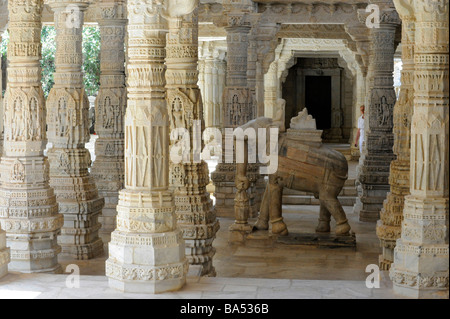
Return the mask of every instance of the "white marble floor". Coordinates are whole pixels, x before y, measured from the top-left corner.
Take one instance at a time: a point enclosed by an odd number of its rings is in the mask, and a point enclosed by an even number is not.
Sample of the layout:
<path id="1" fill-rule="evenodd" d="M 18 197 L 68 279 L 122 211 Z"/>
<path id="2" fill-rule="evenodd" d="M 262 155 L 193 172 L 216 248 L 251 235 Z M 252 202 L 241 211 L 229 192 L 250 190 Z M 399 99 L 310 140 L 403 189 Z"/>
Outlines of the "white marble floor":
<path id="1" fill-rule="evenodd" d="M 402 298 L 393 293 L 390 281 L 383 278 L 379 289 L 368 289 L 363 281 L 298 280 L 282 279 L 232 278 L 216 278 L 198 277 L 190 275 L 184 288 L 180 291 L 156 295 L 124 293 L 109 289 L 106 276 L 80 276 L 79 288 L 70 288 L 74 281 L 69 275 L 29 274 L 10 273 L 0 281 L 0 299 L 118 299 L 231 299 L 235 300 L 244 299 L 381 299 Z"/>

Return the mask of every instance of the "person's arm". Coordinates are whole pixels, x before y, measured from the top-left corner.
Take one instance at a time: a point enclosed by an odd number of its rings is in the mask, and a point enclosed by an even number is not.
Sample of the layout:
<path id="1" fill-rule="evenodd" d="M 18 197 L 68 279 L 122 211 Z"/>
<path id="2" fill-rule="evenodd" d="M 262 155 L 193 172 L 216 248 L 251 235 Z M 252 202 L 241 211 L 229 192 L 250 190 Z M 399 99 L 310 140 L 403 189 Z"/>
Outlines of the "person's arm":
<path id="1" fill-rule="evenodd" d="M 355 147 L 358 147 L 360 137 L 360 133 L 361 129 L 358 129 L 355 142 Z"/>

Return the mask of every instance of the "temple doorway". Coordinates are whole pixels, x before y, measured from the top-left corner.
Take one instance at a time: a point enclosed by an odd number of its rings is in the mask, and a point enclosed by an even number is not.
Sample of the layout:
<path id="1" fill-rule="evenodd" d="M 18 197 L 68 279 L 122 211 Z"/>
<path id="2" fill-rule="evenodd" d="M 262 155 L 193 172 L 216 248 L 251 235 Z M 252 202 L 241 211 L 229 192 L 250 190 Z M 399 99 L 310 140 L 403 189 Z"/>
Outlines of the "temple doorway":
<path id="1" fill-rule="evenodd" d="M 297 116 L 304 108 L 307 108 L 309 113 L 316 119 L 317 128 L 324 131 L 322 137 L 326 143 L 347 143 L 350 136 L 350 130 L 347 126 L 351 123 L 352 117 L 352 86 L 348 87 L 349 83 L 346 83 L 345 69 L 339 65 L 338 58 L 302 58 L 298 57 L 294 66 L 290 68 L 287 76 L 282 88 L 282 98 L 286 100 L 285 119 L 286 128 L 290 128 L 290 122 L 292 118 Z"/>
<path id="2" fill-rule="evenodd" d="M 332 107 L 331 84 L 331 76 L 305 76 L 305 106 L 308 110 L 309 114 L 313 116 L 316 120 L 317 125 L 317 129 L 322 130 L 327 130 L 331 129 L 331 121 Z"/>

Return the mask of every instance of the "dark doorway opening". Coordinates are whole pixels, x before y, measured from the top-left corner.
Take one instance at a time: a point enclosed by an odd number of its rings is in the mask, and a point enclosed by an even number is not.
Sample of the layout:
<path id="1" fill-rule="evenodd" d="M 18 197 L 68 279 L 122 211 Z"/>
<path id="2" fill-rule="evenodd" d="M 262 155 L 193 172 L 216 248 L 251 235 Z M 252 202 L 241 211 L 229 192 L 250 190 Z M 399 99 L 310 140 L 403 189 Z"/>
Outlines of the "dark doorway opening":
<path id="1" fill-rule="evenodd" d="M 305 76 L 305 105 L 308 110 L 309 114 L 313 116 L 316 120 L 317 125 L 317 129 L 322 130 L 327 130 L 331 128 L 332 99 L 331 90 L 331 76 Z"/>

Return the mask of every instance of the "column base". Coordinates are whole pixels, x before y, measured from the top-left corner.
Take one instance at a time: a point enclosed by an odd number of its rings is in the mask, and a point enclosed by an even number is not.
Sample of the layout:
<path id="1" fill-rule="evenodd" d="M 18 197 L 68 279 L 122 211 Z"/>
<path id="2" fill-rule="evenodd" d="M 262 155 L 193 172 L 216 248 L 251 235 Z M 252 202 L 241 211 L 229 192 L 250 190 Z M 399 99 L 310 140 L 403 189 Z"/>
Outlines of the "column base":
<path id="1" fill-rule="evenodd" d="M 432 290 L 434 289 L 427 290 L 423 290 L 409 287 L 401 286 L 394 284 L 393 287 L 394 293 L 404 296 L 417 299 L 449 299 L 449 290 Z"/>
<path id="2" fill-rule="evenodd" d="M 230 226 L 229 231 L 229 243 L 234 244 L 244 244 L 248 235 L 252 232 L 253 227 L 249 224 L 237 224 L 235 223 Z"/>
<path id="3" fill-rule="evenodd" d="M 216 272 L 213 266 L 213 258 L 217 250 L 211 246 L 209 247 L 209 251 L 200 254 L 197 252 L 194 253 L 192 248 L 188 248 L 189 242 L 190 241 L 186 241 L 186 256 L 188 261 L 190 265 L 196 265 L 201 267 L 201 271 L 199 272 L 199 276 L 214 277 L 216 276 Z"/>
<path id="4" fill-rule="evenodd" d="M 219 221 L 215 219 L 214 223 L 206 225 L 195 225 L 196 233 L 201 235 L 204 239 L 192 239 L 186 238 L 186 231 L 192 231 L 192 227 L 185 227 L 185 225 L 179 225 L 182 230 L 185 241 L 185 253 L 190 265 L 200 265 L 202 270 L 200 276 L 204 276 L 215 277 L 215 270 L 212 264 L 213 258 L 217 250 L 212 245 L 220 226 Z"/>
<path id="5" fill-rule="evenodd" d="M 103 245 L 102 239 L 98 238 L 91 243 L 85 244 L 74 245 L 66 244 L 60 244 L 62 248 L 61 256 L 69 257 L 78 260 L 87 260 L 95 258 L 103 254 L 104 250 Z"/>
<path id="6" fill-rule="evenodd" d="M 104 198 L 94 198 L 94 199 L 78 202 L 60 202 L 59 207 L 60 213 L 64 215 L 64 226 L 61 230 L 61 233 L 58 237 L 58 243 L 62 248 L 61 254 L 78 260 L 88 260 L 100 256 L 103 252 L 103 243 L 99 236 L 99 231 L 102 225 L 97 221 L 104 205 Z"/>
<path id="7" fill-rule="evenodd" d="M 235 218 L 235 211 L 234 204 L 235 206 L 236 188 L 234 182 L 229 182 L 225 183 L 219 183 L 215 184 L 215 191 L 214 195 L 216 199 L 215 208 L 217 217 Z M 260 200 L 258 206 L 257 199 L 257 187 L 251 186 L 249 189 L 250 204 L 249 211 L 249 218 L 254 218 L 258 216 L 260 207 Z M 264 193 L 265 188 L 258 187 Z M 262 198 L 262 193 L 260 197 Z"/>
<path id="8" fill-rule="evenodd" d="M 28 264 L 28 265 L 24 262 L 19 261 L 15 260 L 12 260 L 9 265 L 9 270 L 26 274 L 38 273 L 55 274 L 62 274 L 63 272 L 62 266 L 59 263 L 55 266 L 47 268 L 40 268 L 43 266 L 38 265 L 38 269 L 34 269 L 32 268 L 36 268 L 36 264 Z"/>
<path id="9" fill-rule="evenodd" d="M 369 185 L 358 185 L 358 191 L 359 197 L 354 207 L 354 213 L 359 214 L 359 220 L 362 222 L 369 222 L 373 223 L 377 222 L 380 218 L 380 213 L 383 207 L 384 200 L 385 200 L 390 190 L 389 185 Z"/>
<path id="10" fill-rule="evenodd" d="M 186 275 L 188 271 L 189 264 L 185 256 L 185 247 L 181 231 L 177 230 L 172 232 L 147 234 L 149 233 L 129 233 L 116 230 L 112 234 L 111 241 L 109 245 L 109 258 L 106 262 L 106 275 L 109 279 L 110 287 L 124 292 L 139 293 L 150 293 L 154 294 L 173 291 L 181 289 L 186 281 Z"/>
<path id="11" fill-rule="evenodd" d="M 58 263 L 58 255 L 61 251 L 61 247 L 57 243 L 57 236 L 59 231 L 48 233 L 36 233 L 32 235 L 16 233 L 6 233 L 7 244 L 10 249 L 10 262 L 9 267 L 10 271 L 14 271 L 24 273 L 62 273 L 61 267 Z M 62 223 L 62 216 L 58 215 L 61 217 L 54 220 L 55 223 L 61 225 Z"/>
<path id="12" fill-rule="evenodd" d="M 395 260 L 391 267 L 389 274 L 394 286 L 394 291 L 405 296 L 416 298 L 444 298 L 448 298 L 449 286 L 449 264 L 448 245 L 439 244 L 433 245 L 419 245 L 407 243 L 403 243 L 403 239 L 398 239 L 395 251 Z"/>
<path id="13" fill-rule="evenodd" d="M 10 248 L 6 247 L 6 236 L 5 232 L 0 229 L 0 278 L 4 277 L 8 272 L 8 264 L 10 261 Z"/>
<path id="14" fill-rule="evenodd" d="M 98 218 L 101 225 L 99 232 L 99 236 L 104 244 L 104 250 L 107 251 L 109 242 L 111 241 L 111 234 L 116 228 L 116 222 L 117 212 L 116 208 L 118 204 L 118 194 L 116 191 L 114 197 L 111 193 L 105 192 L 99 192 L 99 196 L 105 198 L 105 205 L 101 213 Z"/>
<path id="15" fill-rule="evenodd" d="M 149 281 L 119 280 L 109 278 L 109 287 L 116 290 L 126 293 L 134 293 L 157 294 L 164 293 L 168 292 L 177 291 L 181 289 L 186 283 L 186 278 L 173 279 L 161 281 Z"/>
<path id="16" fill-rule="evenodd" d="M 382 255 L 380 255 L 379 258 L 379 267 L 381 271 L 389 271 L 393 262 L 393 261 L 387 259 Z"/>

